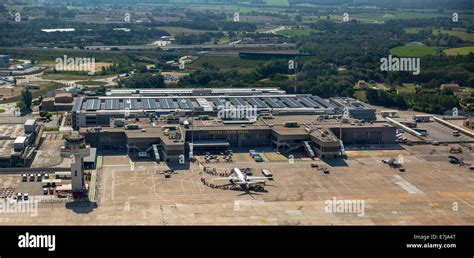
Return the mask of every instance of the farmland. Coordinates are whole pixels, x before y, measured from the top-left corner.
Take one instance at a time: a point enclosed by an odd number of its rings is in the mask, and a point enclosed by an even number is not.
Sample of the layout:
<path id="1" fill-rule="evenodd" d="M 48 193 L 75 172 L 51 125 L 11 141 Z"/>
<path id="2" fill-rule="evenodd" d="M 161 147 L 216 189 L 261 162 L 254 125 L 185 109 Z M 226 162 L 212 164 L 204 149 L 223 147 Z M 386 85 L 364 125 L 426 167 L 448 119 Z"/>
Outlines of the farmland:
<path id="1" fill-rule="evenodd" d="M 401 57 L 422 57 L 431 55 L 435 55 L 438 48 L 440 47 L 428 46 L 401 46 L 399 47 L 391 48 L 390 53 L 393 55 Z"/>

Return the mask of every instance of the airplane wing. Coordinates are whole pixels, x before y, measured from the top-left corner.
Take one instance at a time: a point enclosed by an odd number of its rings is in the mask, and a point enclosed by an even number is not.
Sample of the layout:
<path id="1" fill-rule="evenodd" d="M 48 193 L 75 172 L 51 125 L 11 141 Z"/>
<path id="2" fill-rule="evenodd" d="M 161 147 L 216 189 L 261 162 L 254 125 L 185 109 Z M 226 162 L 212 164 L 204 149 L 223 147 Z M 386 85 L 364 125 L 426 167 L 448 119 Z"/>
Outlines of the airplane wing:
<path id="1" fill-rule="evenodd" d="M 268 177 L 261 177 L 247 176 L 247 178 L 245 179 L 250 180 L 259 180 L 268 179 Z"/>
<path id="2" fill-rule="evenodd" d="M 236 177 L 220 177 L 216 178 L 212 178 L 211 180 L 226 180 L 241 181 Z"/>

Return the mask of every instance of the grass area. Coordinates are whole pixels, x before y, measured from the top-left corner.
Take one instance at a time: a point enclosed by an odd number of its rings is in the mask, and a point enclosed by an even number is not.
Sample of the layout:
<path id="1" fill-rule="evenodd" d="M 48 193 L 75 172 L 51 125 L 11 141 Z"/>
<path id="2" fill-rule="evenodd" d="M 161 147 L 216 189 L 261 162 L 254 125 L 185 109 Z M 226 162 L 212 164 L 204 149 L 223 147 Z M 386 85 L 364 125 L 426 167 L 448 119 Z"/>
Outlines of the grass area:
<path id="1" fill-rule="evenodd" d="M 378 11 L 368 12 L 364 12 L 356 13 L 352 15 L 349 13 L 352 18 L 356 18 L 367 19 L 382 22 L 380 21 L 397 20 L 415 19 L 430 18 L 441 17 L 450 18 L 452 14 L 446 13 L 433 12 L 411 11 L 399 10 L 401 11 L 397 11 L 389 12 L 384 11 L 376 12 Z"/>
<path id="2" fill-rule="evenodd" d="M 100 79 L 114 76 L 112 75 L 101 76 L 93 75 L 85 75 L 69 73 L 44 73 L 42 77 L 43 79 L 52 80 L 83 80 Z"/>
<path id="3" fill-rule="evenodd" d="M 11 12 L 18 11 L 22 11 L 25 6 L 26 5 L 7 4 L 9 5 L 6 5 L 6 10 L 9 11 L 13 11 Z"/>
<path id="4" fill-rule="evenodd" d="M 59 128 L 57 127 L 48 127 L 44 128 L 44 131 L 47 132 L 55 132 L 59 131 Z"/>
<path id="5" fill-rule="evenodd" d="M 435 35 L 442 34 L 446 34 L 450 35 L 455 36 L 462 39 L 463 40 L 470 41 L 474 42 L 474 33 L 468 33 L 464 31 L 461 29 L 448 30 L 438 29 L 434 29 L 432 33 Z"/>
<path id="6" fill-rule="evenodd" d="M 396 89 L 400 92 L 409 93 L 413 93 L 415 92 L 417 87 L 420 87 L 421 89 L 421 85 L 416 84 L 412 83 L 403 83 L 403 86 L 397 86 Z"/>
<path id="7" fill-rule="evenodd" d="M 354 97 L 359 100 L 365 102 L 367 102 L 366 93 L 366 91 L 364 90 L 358 90 L 354 92 Z"/>
<path id="8" fill-rule="evenodd" d="M 39 82 L 30 82 L 32 83 L 36 83 L 40 84 L 40 90 L 32 90 L 31 93 L 32 91 L 33 98 L 38 98 L 36 97 L 42 96 L 44 97 L 48 91 L 54 90 L 58 88 L 65 87 L 65 85 L 59 83 L 53 82 L 46 82 L 43 81 Z"/>
<path id="9" fill-rule="evenodd" d="M 406 28 L 404 29 L 405 33 L 410 34 L 415 34 L 419 33 L 422 29 L 423 28 Z"/>
<path id="10" fill-rule="evenodd" d="M 107 83 L 102 81 L 95 81 L 91 80 L 88 80 L 84 81 L 79 81 L 75 83 L 79 85 L 92 86 L 100 86 L 107 85 Z"/>
<path id="11" fill-rule="evenodd" d="M 446 55 L 450 56 L 461 55 L 467 55 L 470 53 L 474 53 L 474 46 L 468 46 L 470 47 L 466 47 L 456 48 L 446 49 L 443 51 Z"/>
<path id="12" fill-rule="evenodd" d="M 437 18 L 435 17 L 451 18 L 451 14 L 447 12 L 445 13 L 441 13 L 436 10 L 428 11 L 417 11 L 399 10 L 395 11 L 373 10 L 369 12 L 357 10 L 353 10 L 348 12 L 350 19 L 355 19 L 362 22 L 374 23 L 377 22 L 383 22 L 391 20 L 404 20 L 421 18 Z M 342 22 L 342 10 L 339 14 L 330 14 L 330 20 Z M 318 20 L 317 16 L 305 16 L 305 22 L 313 22 Z M 319 20 L 325 20 L 327 19 L 326 15 L 321 15 Z M 464 18 L 467 20 L 474 18 L 467 15 Z"/>
<path id="13" fill-rule="evenodd" d="M 263 61 L 257 60 L 253 60 L 241 59 L 237 56 L 220 56 L 206 55 L 199 58 L 195 61 L 187 65 L 187 68 L 194 69 L 201 68 L 204 63 L 207 63 L 214 66 L 219 68 L 222 70 L 228 70 L 235 69 L 241 72 L 248 72 L 254 70 L 257 65 Z"/>
<path id="14" fill-rule="evenodd" d="M 218 31 L 204 30 L 198 30 L 180 27 L 164 26 L 156 28 L 166 31 L 172 35 L 174 36 L 178 34 L 201 34 L 207 32 L 216 32 Z"/>
<path id="15" fill-rule="evenodd" d="M 7 110 L 4 109 L 0 109 L 0 113 L 3 113 Z"/>
<path id="16" fill-rule="evenodd" d="M 267 4 L 267 5 L 276 6 L 283 6 L 288 7 L 289 5 L 289 1 L 287 0 L 266 0 Z"/>
<path id="17" fill-rule="evenodd" d="M 65 85 L 59 83 L 46 81 L 39 81 L 41 82 L 36 81 L 32 81 L 29 83 L 35 84 L 39 84 L 40 86 L 40 90 L 31 90 L 32 96 L 34 98 L 36 98 L 40 96 L 46 96 L 48 91 L 54 90 L 63 87 L 65 87 Z M 6 103 L 19 102 L 21 99 L 21 94 L 17 96 L 0 101 L 1 104 Z"/>
<path id="18" fill-rule="evenodd" d="M 391 48 L 390 53 L 393 55 L 401 57 L 421 57 L 431 55 L 435 55 L 438 48 L 440 47 L 430 46 L 401 46 L 399 47 Z"/>
<path id="19" fill-rule="evenodd" d="M 285 29 L 278 31 L 277 34 L 287 36 L 308 36 L 313 32 L 320 32 L 317 30 L 313 30 L 295 29 Z"/>

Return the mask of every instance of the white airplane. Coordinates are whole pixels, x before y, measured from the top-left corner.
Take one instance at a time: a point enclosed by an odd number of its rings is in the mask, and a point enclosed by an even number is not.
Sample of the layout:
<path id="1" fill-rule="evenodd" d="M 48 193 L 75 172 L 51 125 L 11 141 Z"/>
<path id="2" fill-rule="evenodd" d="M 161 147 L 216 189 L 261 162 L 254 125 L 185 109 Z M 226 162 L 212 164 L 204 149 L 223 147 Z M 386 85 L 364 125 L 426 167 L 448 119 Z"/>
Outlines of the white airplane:
<path id="1" fill-rule="evenodd" d="M 231 171 L 233 172 L 233 176 L 218 178 L 214 178 L 212 179 L 219 180 L 229 180 L 231 184 L 240 185 L 244 190 L 248 191 L 246 190 L 252 185 L 262 184 L 261 183 L 260 181 L 251 181 L 254 180 L 258 180 L 269 179 L 266 177 L 262 177 L 248 176 L 242 172 L 239 168 L 233 168 Z"/>

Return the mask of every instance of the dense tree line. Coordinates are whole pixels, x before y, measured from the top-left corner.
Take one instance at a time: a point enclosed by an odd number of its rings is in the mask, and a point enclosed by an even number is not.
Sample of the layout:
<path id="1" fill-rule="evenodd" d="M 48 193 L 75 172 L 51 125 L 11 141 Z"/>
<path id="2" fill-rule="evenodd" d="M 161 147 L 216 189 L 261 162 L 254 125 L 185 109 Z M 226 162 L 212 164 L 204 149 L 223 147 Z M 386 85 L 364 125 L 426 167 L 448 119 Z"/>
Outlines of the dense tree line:
<path id="1" fill-rule="evenodd" d="M 441 114 L 445 111 L 453 108 L 454 107 L 459 107 L 459 100 L 448 91 L 437 91 L 423 90 L 417 93 L 399 93 L 373 89 L 368 89 L 366 92 L 367 99 L 370 104 L 379 105 L 390 107 L 396 107 L 402 109 L 410 109 L 418 111 L 437 114 Z"/>
<path id="2" fill-rule="evenodd" d="M 195 34 L 179 34 L 175 36 L 175 43 L 178 44 L 183 45 L 187 45 L 200 44 L 210 42 L 214 39 L 216 40 L 224 36 L 225 35 L 221 32 L 214 33 L 212 32 L 205 32 L 207 33 Z"/>
<path id="3" fill-rule="evenodd" d="M 129 88 L 164 88 L 165 86 L 164 77 L 160 75 L 156 74 L 146 73 L 136 73 L 129 77 L 131 78 L 123 79 L 119 80 L 118 85 L 118 87 Z"/>

